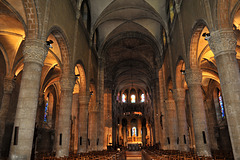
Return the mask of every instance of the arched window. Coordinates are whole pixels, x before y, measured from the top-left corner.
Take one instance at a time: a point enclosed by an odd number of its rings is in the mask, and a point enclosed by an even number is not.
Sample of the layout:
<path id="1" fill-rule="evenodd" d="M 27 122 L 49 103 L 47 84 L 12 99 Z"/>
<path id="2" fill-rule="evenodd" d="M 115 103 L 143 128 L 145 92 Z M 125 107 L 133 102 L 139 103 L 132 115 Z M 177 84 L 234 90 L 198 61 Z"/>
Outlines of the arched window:
<path id="1" fill-rule="evenodd" d="M 145 102 L 145 95 L 143 94 L 141 94 L 141 102 Z"/>
<path id="2" fill-rule="evenodd" d="M 167 38 L 165 30 L 163 28 L 162 33 L 163 48 L 165 49 L 166 47 L 167 42 Z"/>
<path id="3" fill-rule="evenodd" d="M 136 97 L 133 93 L 133 95 L 131 95 L 131 103 L 135 103 L 136 101 Z"/>
<path id="4" fill-rule="evenodd" d="M 225 116 L 224 106 L 223 101 L 221 94 L 221 93 L 218 89 L 218 97 L 219 105 L 221 113 L 222 118 L 226 117 Z"/>
<path id="5" fill-rule="evenodd" d="M 125 103 L 126 101 L 126 95 L 124 94 L 122 94 L 122 102 Z"/>
<path id="6" fill-rule="evenodd" d="M 132 127 L 132 136 L 137 136 L 137 131 L 136 127 Z"/>
<path id="7" fill-rule="evenodd" d="M 48 110 L 48 104 L 49 94 L 46 99 L 46 103 L 44 111 L 44 122 L 47 122 Z"/>
<path id="8" fill-rule="evenodd" d="M 174 1 L 172 0 L 169 1 L 169 7 L 170 17 L 170 21 L 172 24 L 174 17 Z"/>

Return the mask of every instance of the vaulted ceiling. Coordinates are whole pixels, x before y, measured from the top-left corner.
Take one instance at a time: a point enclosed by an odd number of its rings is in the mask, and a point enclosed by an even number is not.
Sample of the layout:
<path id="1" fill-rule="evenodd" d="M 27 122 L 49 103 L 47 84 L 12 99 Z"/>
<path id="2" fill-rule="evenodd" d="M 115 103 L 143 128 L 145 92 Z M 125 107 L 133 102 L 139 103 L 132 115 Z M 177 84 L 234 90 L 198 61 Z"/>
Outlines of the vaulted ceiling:
<path id="1" fill-rule="evenodd" d="M 98 52 L 99 56 L 104 57 L 106 62 L 105 71 L 105 75 L 106 79 L 113 82 L 115 89 L 119 91 L 126 88 L 134 87 L 149 91 L 151 87 L 153 79 L 156 77 L 156 70 L 161 64 L 161 60 L 163 56 L 162 45 L 162 31 L 163 27 L 167 32 L 167 25 L 168 19 L 166 1 L 164 0 L 100 0 L 89 0 L 89 5 L 91 16 L 92 33 L 98 30 L 99 36 L 98 38 L 99 48 Z"/>

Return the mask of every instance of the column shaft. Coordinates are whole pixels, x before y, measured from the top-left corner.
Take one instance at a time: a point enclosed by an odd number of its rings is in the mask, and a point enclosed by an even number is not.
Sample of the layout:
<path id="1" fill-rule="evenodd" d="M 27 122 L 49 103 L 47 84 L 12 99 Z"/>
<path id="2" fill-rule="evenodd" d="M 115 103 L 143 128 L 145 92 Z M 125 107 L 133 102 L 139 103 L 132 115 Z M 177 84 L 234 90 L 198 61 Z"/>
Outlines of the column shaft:
<path id="1" fill-rule="evenodd" d="M 209 42 L 210 47 L 213 52 L 214 53 L 217 65 L 223 97 L 226 114 L 228 125 L 232 145 L 234 157 L 236 159 L 240 159 L 240 137 L 239 139 L 240 131 L 240 110 L 239 106 L 240 102 L 240 76 L 238 63 L 236 57 L 236 49 L 237 41 L 232 29 L 231 28 L 227 29 L 224 29 L 212 32 Z"/>
<path id="2" fill-rule="evenodd" d="M 45 58 L 47 53 L 47 49 L 44 44 L 44 41 L 39 40 L 35 39 L 27 39 L 24 46 L 23 50 L 24 60 L 24 65 L 18 102 L 16 113 L 12 139 L 9 159 L 14 160 L 24 159 L 29 160 L 31 156 L 32 147 L 34 130 L 35 125 L 36 113 L 38 103 L 38 99 L 41 73 L 43 62 Z"/>
<path id="3" fill-rule="evenodd" d="M 71 119 L 72 103 L 73 91 L 73 87 L 75 83 L 75 77 L 72 75 L 64 75 L 61 79 L 61 95 L 60 106 L 59 115 L 58 130 L 58 134 L 56 138 L 57 138 L 56 155 L 58 157 L 68 156 L 69 154 L 70 134 L 71 134 L 70 129 L 71 131 Z"/>
<path id="4" fill-rule="evenodd" d="M 168 126 L 168 133 L 170 141 L 169 149 L 172 150 L 176 150 L 178 149 L 177 140 L 177 121 L 176 116 L 177 118 L 176 110 L 175 101 L 173 100 L 166 100 L 167 112 L 167 118 L 168 122 L 167 120 Z"/>
<path id="5" fill-rule="evenodd" d="M 88 138 L 88 125 L 87 127 L 88 123 L 88 106 L 87 99 L 88 101 L 88 96 L 81 95 L 79 98 L 80 109 L 79 112 L 79 142 L 80 140 L 79 145 L 79 153 L 86 152 L 87 152 Z"/>
<path id="6" fill-rule="evenodd" d="M 97 118 L 98 112 L 96 111 L 90 111 L 89 116 L 89 133 L 90 145 L 88 149 L 88 151 L 97 151 L 97 132 L 98 124 L 95 122 L 97 122 Z"/>
<path id="7" fill-rule="evenodd" d="M 5 77 L 4 80 L 4 91 L 1 105 L 0 114 L 0 145 L 0 156 L 1 158 L 3 154 L 4 156 L 4 144 L 3 144 L 5 132 L 6 123 L 8 115 L 9 106 L 13 89 L 14 89 L 15 84 L 13 80 L 9 77 Z"/>
<path id="8" fill-rule="evenodd" d="M 203 156 L 211 156 L 211 154 L 209 146 L 209 142 L 207 124 L 205 111 L 201 86 L 202 73 L 201 72 L 198 68 L 194 68 L 192 69 L 186 69 L 186 80 L 189 88 L 190 98 L 190 102 L 192 110 L 193 120 L 193 124 L 195 137 L 196 149 L 198 155 Z"/>
<path id="9" fill-rule="evenodd" d="M 174 95 L 176 102 L 177 108 L 178 126 L 178 130 L 179 146 L 179 150 L 184 151 L 189 151 L 189 145 L 188 132 L 186 116 L 186 112 L 185 107 L 186 107 L 185 100 L 185 89 L 181 88 L 177 89 L 174 89 Z"/>

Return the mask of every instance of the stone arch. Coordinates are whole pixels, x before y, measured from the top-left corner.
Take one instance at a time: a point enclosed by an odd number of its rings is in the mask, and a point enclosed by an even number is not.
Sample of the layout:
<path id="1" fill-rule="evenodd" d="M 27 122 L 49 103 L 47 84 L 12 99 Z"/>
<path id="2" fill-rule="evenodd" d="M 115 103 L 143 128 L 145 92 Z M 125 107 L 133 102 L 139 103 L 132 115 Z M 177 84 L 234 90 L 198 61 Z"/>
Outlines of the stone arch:
<path id="1" fill-rule="evenodd" d="M 237 1 L 234 7 L 231 12 L 230 17 L 231 22 L 230 20 L 231 24 L 233 24 L 234 18 L 236 14 L 240 9 L 240 1 Z"/>
<path id="2" fill-rule="evenodd" d="M 10 74 L 10 64 L 9 60 L 8 55 L 5 50 L 1 43 L 0 44 L 0 55 L 1 53 L 4 58 L 5 64 L 5 73 L 6 75 Z"/>
<path id="3" fill-rule="evenodd" d="M 202 35 L 201 34 L 204 28 L 207 27 L 205 22 L 201 20 L 199 20 L 194 26 L 192 32 L 191 40 L 189 41 L 189 45 L 188 45 L 189 47 L 187 57 L 186 68 L 194 68 L 199 67 L 198 60 L 198 53 L 199 41 Z"/>
<path id="4" fill-rule="evenodd" d="M 37 3 L 33 0 L 23 0 L 23 2 L 26 14 L 27 20 L 27 37 L 30 38 L 38 38 L 39 34 L 39 23 L 40 23 L 38 19 L 39 16 L 36 4 L 39 4 Z"/>
<path id="5" fill-rule="evenodd" d="M 185 72 L 185 63 L 184 61 L 180 56 L 179 59 L 177 63 L 175 72 L 176 74 L 176 86 L 177 90 L 179 88 L 184 88 L 185 80 L 184 76 Z"/>
<path id="6" fill-rule="evenodd" d="M 217 21 L 218 29 L 229 28 L 231 28 L 229 8 L 231 8 L 228 6 L 232 3 L 230 1 L 232 0 L 218 0 L 217 7 L 217 18 L 216 16 Z"/>
<path id="7" fill-rule="evenodd" d="M 62 58 L 62 60 L 60 66 L 62 66 L 62 74 L 65 75 L 69 75 L 70 73 L 74 73 L 73 70 L 73 66 L 71 66 L 70 61 L 71 61 L 70 52 L 71 52 L 68 39 L 67 39 L 66 35 L 63 30 L 59 27 L 57 26 L 53 26 L 49 31 L 47 35 L 47 37 L 51 34 L 55 37 L 59 46 Z"/>

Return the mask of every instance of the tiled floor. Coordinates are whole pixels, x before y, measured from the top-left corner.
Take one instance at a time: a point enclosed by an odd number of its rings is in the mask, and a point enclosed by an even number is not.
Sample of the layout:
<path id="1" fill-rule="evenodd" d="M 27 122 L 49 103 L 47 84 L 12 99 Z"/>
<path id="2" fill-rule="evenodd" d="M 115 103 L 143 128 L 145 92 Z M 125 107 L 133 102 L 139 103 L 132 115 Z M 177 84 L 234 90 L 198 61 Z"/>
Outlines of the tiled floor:
<path id="1" fill-rule="evenodd" d="M 126 159 L 129 160 L 142 160 L 142 156 L 141 151 L 126 151 Z"/>

